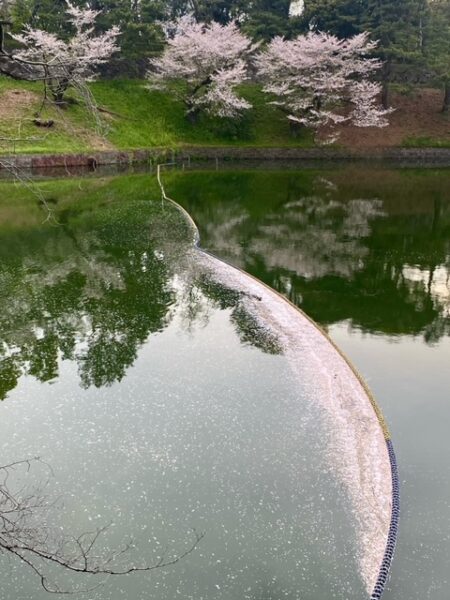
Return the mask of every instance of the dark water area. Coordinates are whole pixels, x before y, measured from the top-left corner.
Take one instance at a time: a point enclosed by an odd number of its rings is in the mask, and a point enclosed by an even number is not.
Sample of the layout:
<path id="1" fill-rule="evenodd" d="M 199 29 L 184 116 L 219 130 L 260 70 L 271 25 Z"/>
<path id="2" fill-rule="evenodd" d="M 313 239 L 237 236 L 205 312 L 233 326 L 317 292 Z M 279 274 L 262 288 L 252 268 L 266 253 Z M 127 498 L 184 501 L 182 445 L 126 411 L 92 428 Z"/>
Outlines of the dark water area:
<path id="1" fill-rule="evenodd" d="M 450 170 L 391 169 L 354 165 L 332 169 L 275 172 L 266 170 L 204 173 L 200 172 L 166 175 L 167 190 L 189 211 L 199 226 L 203 247 L 254 275 L 286 296 L 324 327 L 351 359 L 369 383 L 390 425 L 399 463 L 402 486 L 402 510 L 400 538 L 389 587 L 385 595 L 386 600 L 447 600 L 449 596 L 450 516 L 450 444 L 448 434 L 450 419 Z"/>

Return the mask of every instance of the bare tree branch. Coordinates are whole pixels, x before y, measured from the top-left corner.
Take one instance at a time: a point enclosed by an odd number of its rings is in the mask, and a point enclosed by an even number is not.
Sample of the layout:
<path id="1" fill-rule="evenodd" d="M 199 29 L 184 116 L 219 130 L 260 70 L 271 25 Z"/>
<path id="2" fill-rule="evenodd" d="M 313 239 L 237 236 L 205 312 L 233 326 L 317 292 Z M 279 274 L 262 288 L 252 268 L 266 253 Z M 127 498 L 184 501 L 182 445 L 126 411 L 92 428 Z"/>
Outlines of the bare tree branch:
<path id="1" fill-rule="evenodd" d="M 17 181 L 24 187 L 30 191 L 37 199 L 39 203 L 44 209 L 46 212 L 46 217 L 42 223 L 47 223 L 58 224 L 58 223 L 53 210 L 48 203 L 42 191 L 35 183 L 31 177 L 29 177 L 23 169 L 19 169 L 14 163 L 6 158 L 0 158 L 0 167 L 9 172 L 14 178 Z"/>
<path id="2" fill-rule="evenodd" d="M 54 566 L 60 571 L 102 577 L 118 576 L 141 572 L 147 572 L 176 565 L 195 550 L 205 535 L 193 529 L 193 540 L 184 551 L 172 557 L 167 557 L 167 551 L 162 552 L 155 564 L 138 564 L 120 565 L 119 560 L 127 554 L 133 546 L 132 541 L 125 543 L 123 547 L 106 554 L 95 554 L 99 541 L 112 524 L 109 524 L 91 531 L 84 532 L 77 536 L 61 534 L 42 524 L 48 521 L 48 517 L 58 506 L 59 499 L 51 503 L 41 488 L 28 491 L 24 488 L 12 492 L 9 486 L 9 477 L 12 472 L 22 468 L 28 474 L 34 463 L 40 462 L 52 473 L 51 468 L 39 458 L 35 458 L 11 463 L 0 467 L 1 476 L 0 481 L 0 553 L 8 554 L 18 559 L 34 572 L 39 579 L 43 588 L 49 593 L 72 594 L 81 591 L 61 588 L 56 582 L 52 581 L 47 573 L 48 567 Z M 93 587 L 83 591 L 92 591 L 104 582 L 100 582 Z M 48 481 L 44 484 L 43 489 L 47 489 Z"/>

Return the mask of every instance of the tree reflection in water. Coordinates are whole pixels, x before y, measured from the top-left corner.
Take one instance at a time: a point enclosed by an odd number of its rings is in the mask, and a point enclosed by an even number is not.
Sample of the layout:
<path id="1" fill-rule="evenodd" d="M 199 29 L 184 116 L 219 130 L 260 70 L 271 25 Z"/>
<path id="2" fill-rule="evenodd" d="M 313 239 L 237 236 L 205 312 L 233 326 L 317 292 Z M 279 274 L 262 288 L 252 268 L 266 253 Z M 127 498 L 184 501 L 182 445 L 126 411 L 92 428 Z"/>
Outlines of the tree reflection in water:
<path id="1" fill-rule="evenodd" d="M 183 217 L 177 214 L 174 208 L 162 207 L 159 202 L 130 202 L 96 209 L 95 214 L 65 211 L 59 226 L 7 232 L 5 243 L 0 245 L 0 398 L 4 399 L 17 385 L 21 376 L 31 376 L 44 383 L 57 379 L 62 361 L 77 362 L 81 385 L 85 388 L 108 386 L 122 380 L 137 358 L 139 350 L 151 334 L 164 330 L 172 320 L 176 309 L 182 313 L 186 329 L 208 319 L 209 307 L 214 306 L 223 310 L 232 308 L 232 319 L 243 342 L 253 344 L 268 352 L 279 352 L 276 341 L 258 327 L 253 318 L 245 312 L 238 295 L 212 282 L 203 274 L 197 273 L 187 258 L 193 250 Z"/>
<path id="2" fill-rule="evenodd" d="M 42 225 L 12 228 L 3 223 L 3 242 L 0 246 L 0 398 L 5 399 L 22 377 L 30 376 L 42 383 L 55 381 L 59 376 L 63 360 L 77 363 L 80 383 L 83 388 L 109 386 L 122 381 L 138 357 L 140 349 L 151 335 L 163 331 L 178 314 L 185 329 L 206 325 L 213 310 L 227 310 L 242 343 L 254 345 L 266 353 L 277 353 L 281 351 L 274 336 L 263 330 L 244 307 L 241 294 L 220 285 L 196 267 L 189 232 L 182 216 L 172 207 L 155 202 L 129 201 L 98 206 L 93 210 L 72 209 L 59 212 L 59 226 Z M 107 524 L 90 531 L 67 534 L 59 527 L 49 527 L 53 514 L 63 507 L 47 493 L 48 478 L 47 465 L 38 459 L 19 459 L 8 465 L 0 465 L 0 552 L 16 557 L 30 568 L 40 580 L 45 591 L 57 593 L 71 593 L 76 590 L 58 582 L 60 573 L 68 572 L 94 578 L 94 588 L 101 577 L 157 569 L 174 565 L 196 549 L 205 534 L 195 531 L 186 540 L 180 553 L 170 549 L 153 563 L 128 561 L 127 556 L 131 546 L 126 542 L 117 549 L 97 550 L 107 529 Z M 42 483 L 35 487 L 21 486 L 29 470 L 33 467 L 33 479 L 39 479 L 39 467 L 43 468 Z M 89 581 L 81 591 L 92 589 Z"/>
<path id="3" fill-rule="evenodd" d="M 20 375 L 32 375 L 44 383 L 58 376 L 59 358 L 78 361 L 82 385 L 108 385 L 123 378 L 127 368 L 134 362 L 138 348 L 151 333 L 163 329 L 166 323 L 174 294 L 167 288 L 168 267 L 156 252 L 156 242 L 152 239 L 151 230 L 144 232 L 138 221 L 139 209 L 129 210 L 116 210 L 114 214 L 103 212 L 103 221 L 99 220 L 91 231 L 73 228 L 70 222 L 56 228 L 47 229 L 45 238 L 37 233 L 38 240 L 28 241 L 29 232 L 16 234 L 21 238 L 13 244 L 21 250 L 21 254 L 2 258 L 1 276 L 2 284 L 1 302 L 2 360 L 1 366 L 2 396 L 15 386 Z"/>
<path id="4" fill-rule="evenodd" d="M 304 461 L 304 482 L 318 471 L 310 466 L 321 456 L 304 436 L 305 455 L 301 457 L 302 440 L 298 430 L 312 417 L 298 401 L 300 379 L 295 381 L 292 397 L 289 377 L 280 382 L 275 377 L 291 372 L 279 357 L 261 356 L 260 352 L 249 352 L 265 370 L 250 370 L 246 385 L 240 389 L 249 365 L 241 357 L 242 345 L 253 345 L 271 355 L 281 351 L 279 342 L 244 307 L 262 300 L 249 289 L 246 295 L 218 284 L 199 267 L 184 220 L 171 206 L 137 200 L 133 191 L 133 200 L 59 211 L 60 227 L 4 228 L 2 251 L 2 307 L 3 396 L 18 385 L 17 394 L 3 404 L 5 413 L 22 403 L 23 414 L 31 414 L 45 404 L 46 410 L 33 439 L 39 449 L 43 445 L 59 466 L 65 489 L 82 489 L 94 494 L 104 484 L 106 502 L 92 497 L 93 511 L 102 520 L 110 498 L 117 493 L 108 486 L 122 482 L 126 499 L 130 476 L 136 491 L 153 459 L 155 470 L 147 472 L 147 488 L 152 490 L 153 527 L 166 526 L 161 517 L 167 504 L 165 477 L 172 477 L 177 516 L 180 504 L 195 505 L 197 490 L 186 504 L 191 481 L 210 482 L 209 468 L 199 471 L 198 459 L 225 465 L 218 469 L 217 489 L 227 491 L 216 496 L 241 503 L 240 479 L 234 479 L 241 456 L 249 456 L 249 462 L 242 467 L 244 490 L 253 476 L 256 496 L 267 478 L 276 483 L 279 470 L 293 505 L 292 538 L 297 542 L 299 464 Z M 273 197 L 283 196 L 278 208 L 259 204 L 253 178 L 238 177 L 238 192 L 250 194 L 260 221 L 239 213 L 228 228 L 227 241 L 233 249 L 241 225 L 256 233 L 244 241 L 243 259 L 259 260 L 265 246 L 274 250 L 274 265 L 263 265 L 269 273 L 284 269 L 277 261 L 304 246 L 303 261 L 309 256 L 309 275 L 294 269 L 282 272 L 307 283 L 326 278 L 333 272 L 338 279 L 351 278 L 362 270 L 371 252 L 367 245 L 374 223 L 384 219 L 385 210 L 378 198 L 368 202 L 356 195 L 347 207 L 337 196 L 338 185 L 322 175 L 289 176 L 288 194 L 274 179 Z M 232 322 L 232 337 L 215 337 L 204 356 L 203 398 L 193 389 L 190 396 L 184 392 L 194 379 L 184 353 L 178 354 L 177 375 L 184 371 L 163 404 L 148 402 L 146 380 L 159 387 L 151 367 L 161 359 L 157 350 L 141 367 L 146 377 L 133 380 L 134 370 L 125 384 L 104 392 L 95 390 L 122 381 L 138 358 L 148 338 L 176 324 L 172 331 L 154 341 L 170 344 L 161 355 L 162 389 L 172 381 L 180 329 L 197 333 L 215 314 L 217 326 Z M 58 403 L 61 387 L 39 386 L 19 380 L 28 376 L 42 382 L 55 382 L 65 361 L 75 364 L 82 388 L 75 401 Z M 126 518 L 139 524 L 139 506 L 149 507 L 146 494 L 130 498 Z M 261 544 L 261 557 L 273 551 L 279 561 L 277 534 L 283 540 L 288 530 L 277 527 L 270 535 L 271 544 Z M 305 491 L 311 511 L 311 532 L 323 530 L 325 546 L 330 542 L 323 523 L 317 520 L 306 484 Z M 17 418 L 10 421 L 12 456 L 31 446 L 15 436 Z M 258 572 L 256 579 L 263 595 L 268 588 L 276 598 L 278 587 Z M 324 555 L 315 535 L 305 535 L 304 544 L 310 547 L 311 556 Z M 240 532 L 248 517 L 245 505 L 232 511 Z M 347 529 L 343 528 L 348 567 L 355 560 Z M 215 498 L 206 501 L 201 511 L 217 521 Z M 281 397 L 288 408 L 288 423 L 284 424 L 274 399 Z M 177 472 L 186 455 L 192 458 L 195 468 Z M 218 457 L 210 454 L 211 442 L 219 436 Z M 167 455 L 176 467 L 169 474 L 165 450 L 179 449 Z M 267 509 L 259 501 L 255 525 Z M 215 394 L 216 378 L 222 381 L 223 396 Z M 73 444 L 64 452 L 65 436 L 74 424 L 69 436 Z M 356 571 L 350 587 L 364 584 Z M 337 575 L 341 587 L 340 569 L 330 569 L 331 582 Z M 328 555 L 330 563 L 343 554 L 334 550 Z M 267 446 L 267 460 L 254 460 L 255 453 L 263 457 Z M 104 472 L 97 476 L 104 452 Z M 297 582 L 298 563 L 290 575 Z M 322 498 L 335 499 L 335 493 L 323 493 Z M 180 530 L 176 516 L 170 527 Z M 242 408 L 242 419 L 236 417 L 236 408 Z M 255 573 L 252 558 L 246 568 Z M 121 446 L 116 448 L 119 435 L 124 434 Z M 286 460 L 286 476 L 279 465 Z M 221 364 L 208 363 L 209 355 Z M 72 395 L 71 378 L 66 396 Z M 261 187 L 269 189 L 267 178 Z M 247 201 L 240 195 L 240 207 Z M 295 232 L 303 233 L 296 242 Z M 130 380 L 135 392 L 129 393 Z M 103 188 L 99 196 L 109 195 Z M 256 542 L 249 539 L 252 551 Z"/>
<path id="5" fill-rule="evenodd" d="M 198 222 L 204 246 L 223 258 L 255 275 L 288 297 L 317 321 L 326 326 L 347 320 L 351 327 L 372 333 L 420 335 L 430 344 L 450 333 L 450 300 L 449 285 L 450 251 L 450 197 L 448 191 L 448 175 L 446 171 L 391 171 L 357 166 L 331 171 L 273 172 L 267 171 L 173 174 L 167 185 L 170 194 L 181 202 Z"/>

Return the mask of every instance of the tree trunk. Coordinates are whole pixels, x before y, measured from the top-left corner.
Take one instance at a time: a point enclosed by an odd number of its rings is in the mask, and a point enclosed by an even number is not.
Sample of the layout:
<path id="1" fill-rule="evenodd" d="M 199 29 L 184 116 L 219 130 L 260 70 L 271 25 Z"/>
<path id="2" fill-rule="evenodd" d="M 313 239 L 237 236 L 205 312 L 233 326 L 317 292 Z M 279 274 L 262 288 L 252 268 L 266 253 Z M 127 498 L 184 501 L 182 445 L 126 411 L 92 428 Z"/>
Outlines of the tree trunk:
<path id="1" fill-rule="evenodd" d="M 42 69 L 16 61 L 16 60 L 5 54 L 0 54 L 0 74 L 2 74 L 17 80 L 35 81 L 42 79 L 43 73 Z"/>
<path id="2" fill-rule="evenodd" d="M 446 114 L 450 112 L 450 80 L 445 81 L 444 96 L 444 100 L 442 109 L 442 113 Z"/>
<path id="3" fill-rule="evenodd" d="M 383 108 L 387 109 L 390 108 L 390 93 L 389 84 L 390 80 L 391 66 L 390 61 L 386 61 L 383 65 L 382 74 L 382 95 L 381 100 Z"/>
<path id="4" fill-rule="evenodd" d="M 49 87 L 54 100 L 55 105 L 61 108 L 65 108 L 67 104 L 65 100 L 65 95 L 69 87 L 70 83 L 67 78 L 57 80 L 51 79 L 49 81 Z"/>
<path id="5" fill-rule="evenodd" d="M 381 102 L 384 109 L 389 109 L 390 107 L 390 96 L 389 83 L 384 81 L 382 85 L 382 91 Z"/>
<path id="6" fill-rule="evenodd" d="M 290 134 L 292 138 L 297 139 L 301 134 L 302 129 L 302 125 L 299 123 L 295 121 L 289 120 L 289 124 Z"/>
<path id="7" fill-rule="evenodd" d="M 197 109 L 191 109 L 186 113 L 186 117 L 188 121 L 191 125 L 196 125 L 198 122 L 200 111 Z"/>
<path id="8" fill-rule="evenodd" d="M 185 98 L 184 102 L 186 109 L 186 118 L 190 124 L 195 125 L 198 121 L 199 116 L 200 112 L 199 107 L 195 105 L 194 98 L 194 94 L 190 94 L 187 98 Z"/>
<path id="9" fill-rule="evenodd" d="M 431 230 L 433 234 L 437 233 L 441 218 L 442 208 L 441 198 L 439 197 L 435 197 L 434 200 L 434 206 L 433 217 L 432 228 Z"/>

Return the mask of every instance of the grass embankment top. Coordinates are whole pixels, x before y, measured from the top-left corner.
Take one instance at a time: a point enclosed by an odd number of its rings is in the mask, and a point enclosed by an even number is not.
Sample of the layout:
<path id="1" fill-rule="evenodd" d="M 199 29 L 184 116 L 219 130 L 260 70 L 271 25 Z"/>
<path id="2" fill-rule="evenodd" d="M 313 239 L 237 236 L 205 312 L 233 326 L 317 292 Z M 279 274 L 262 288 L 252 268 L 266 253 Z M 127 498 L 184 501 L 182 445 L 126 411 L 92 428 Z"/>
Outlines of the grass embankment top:
<path id="1" fill-rule="evenodd" d="M 33 120 L 41 102 L 41 84 L 12 81 L 0 76 L 0 137 L 21 138 L 35 138 L 24 142 L 16 142 L 15 151 L 22 153 L 58 153 L 85 152 L 89 150 L 128 150 L 157 147 L 175 148 L 184 144 L 207 146 L 227 145 L 268 147 L 275 146 L 313 146 L 312 136 L 307 132 L 298 138 L 291 138 L 287 119 L 273 107 L 267 104 L 266 99 L 255 85 L 245 86 L 245 95 L 255 107 L 238 121 L 214 119 L 203 116 L 194 126 L 184 117 L 184 106 L 169 93 L 149 91 L 144 81 L 130 80 L 104 81 L 93 83 L 91 87 L 107 127 L 107 132 L 104 139 L 98 134 L 88 112 L 79 104 L 69 103 L 65 110 L 47 108 L 42 115 L 43 119 L 54 120 L 54 126 L 49 129 L 35 127 Z"/>
<path id="2" fill-rule="evenodd" d="M 288 121 L 275 106 L 270 105 L 258 86 L 250 84 L 243 85 L 243 95 L 255 106 L 237 121 L 215 119 L 203 115 L 195 125 L 188 122 L 184 115 L 184 107 L 172 94 L 147 90 L 145 82 L 136 80 L 101 81 L 92 84 L 92 90 L 108 130 L 105 136 L 99 135 L 89 114 L 80 104 L 70 102 L 64 110 L 47 107 L 41 118 L 55 121 L 50 129 L 37 127 L 33 121 L 41 103 L 41 84 L 15 81 L 0 76 L 0 153 L 84 153 L 94 150 L 131 150 L 143 148 L 176 148 L 184 145 L 274 147 L 310 147 L 314 145 L 313 135 L 307 131 L 295 138 L 291 135 Z M 390 146 L 450 146 L 450 120 L 439 112 L 441 93 L 437 90 L 421 90 L 413 96 L 394 94 L 394 103 L 397 109 L 391 118 L 391 125 L 384 129 L 343 127 L 338 145 L 356 148 Z"/>

